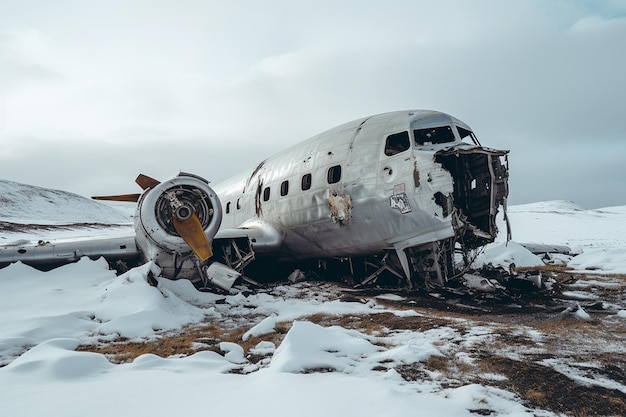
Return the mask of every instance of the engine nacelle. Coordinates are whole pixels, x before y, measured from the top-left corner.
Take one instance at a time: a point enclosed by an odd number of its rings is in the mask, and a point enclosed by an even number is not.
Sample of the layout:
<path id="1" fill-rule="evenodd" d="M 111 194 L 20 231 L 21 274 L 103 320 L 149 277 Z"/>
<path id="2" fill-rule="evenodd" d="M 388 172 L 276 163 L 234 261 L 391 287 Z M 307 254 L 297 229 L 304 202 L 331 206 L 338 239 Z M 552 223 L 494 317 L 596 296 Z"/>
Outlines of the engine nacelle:
<path id="1" fill-rule="evenodd" d="M 177 211 L 179 217 L 185 213 L 195 212 L 207 237 L 211 241 L 219 229 L 222 218 L 222 212 L 220 200 L 215 192 L 203 178 L 188 173 L 182 173 L 176 177 L 161 183 L 148 190 L 141 196 L 136 209 L 135 222 L 136 240 L 138 248 L 145 260 L 153 260 L 161 269 L 161 276 L 171 279 L 185 278 L 194 281 L 201 279 L 200 264 L 198 259 L 185 241 L 177 232 L 173 223 L 174 212 Z"/>

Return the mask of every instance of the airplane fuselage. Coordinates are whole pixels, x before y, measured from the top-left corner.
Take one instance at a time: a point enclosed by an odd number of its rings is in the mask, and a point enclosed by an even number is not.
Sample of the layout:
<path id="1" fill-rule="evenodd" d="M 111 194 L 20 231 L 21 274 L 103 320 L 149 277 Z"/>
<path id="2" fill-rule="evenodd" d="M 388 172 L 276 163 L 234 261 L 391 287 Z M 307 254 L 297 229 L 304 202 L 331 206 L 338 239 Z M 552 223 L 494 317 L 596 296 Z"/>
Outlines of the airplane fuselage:
<path id="1" fill-rule="evenodd" d="M 463 180 L 452 175 L 456 172 L 437 160 L 436 154 L 459 148 L 480 156 L 492 152 L 475 144 L 462 141 L 473 136 L 470 128 L 459 120 L 440 112 L 415 110 L 381 114 L 353 121 L 322 133 L 267 159 L 254 168 L 213 187 L 221 199 L 223 211 L 222 228 L 247 228 L 261 231 L 261 238 L 251 244 L 256 254 L 301 259 L 373 255 L 391 249 L 399 251 L 432 242 L 453 238 L 455 234 L 453 207 L 455 184 Z M 440 134 L 427 141 L 423 135 L 432 129 Z M 485 210 L 493 214 L 494 201 L 488 201 Z"/>

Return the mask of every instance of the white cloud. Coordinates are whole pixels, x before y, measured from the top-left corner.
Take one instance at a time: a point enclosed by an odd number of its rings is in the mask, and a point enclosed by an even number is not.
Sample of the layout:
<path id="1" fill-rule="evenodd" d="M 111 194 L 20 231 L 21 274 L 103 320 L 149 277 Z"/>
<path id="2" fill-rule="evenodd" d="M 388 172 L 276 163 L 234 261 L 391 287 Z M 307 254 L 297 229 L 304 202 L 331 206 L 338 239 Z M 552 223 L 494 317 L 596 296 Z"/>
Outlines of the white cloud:
<path id="1" fill-rule="evenodd" d="M 34 10 L 14 1 L 10 10 L 0 6 L 0 63 L 0 140 L 3 144 L 0 162 L 13 180 L 40 184 L 41 174 L 26 176 L 11 164 L 18 155 L 32 166 L 48 166 L 45 185 L 88 194 L 111 170 L 105 161 L 116 160 L 113 150 L 119 150 L 117 172 L 143 169 L 165 175 L 190 166 L 211 179 L 252 165 L 273 152 L 340 123 L 365 115 L 406 108 L 432 108 L 453 114 L 473 126 L 484 145 L 512 149 L 512 155 L 539 153 L 548 143 L 614 143 L 623 139 L 621 120 L 626 103 L 626 85 L 621 81 L 626 70 L 626 55 L 618 53 L 626 36 L 626 19 L 619 17 L 619 5 L 603 2 L 597 7 L 583 2 L 419 1 L 395 1 L 371 4 L 360 2 L 275 2 L 111 2 L 100 4 L 70 2 L 53 6 L 45 2 Z M 80 180 L 64 174 L 55 182 L 47 157 L 64 151 L 69 165 L 82 161 Z M 536 184 L 525 179 L 546 167 L 524 167 L 512 182 L 529 197 Z M 74 148 L 94 150 L 80 157 L 74 156 Z"/>

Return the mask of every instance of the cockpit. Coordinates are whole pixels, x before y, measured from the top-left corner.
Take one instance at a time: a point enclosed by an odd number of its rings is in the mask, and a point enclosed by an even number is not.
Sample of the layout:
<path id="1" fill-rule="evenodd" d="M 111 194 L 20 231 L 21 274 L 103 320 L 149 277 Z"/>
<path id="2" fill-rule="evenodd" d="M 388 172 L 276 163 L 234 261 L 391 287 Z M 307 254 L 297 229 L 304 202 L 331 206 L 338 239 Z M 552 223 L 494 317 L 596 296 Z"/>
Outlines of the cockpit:
<path id="1" fill-rule="evenodd" d="M 451 126 L 443 126 L 439 127 L 435 127 L 422 129 L 416 129 L 413 131 L 416 145 L 425 145 L 440 144 L 445 143 L 452 142 L 456 139 Z"/>
<path id="2" fill-rule="evenodd" d="M 418 146 L 440 144 L 454 142 L 456 139 L 452 125 L 446 125 L 448 126 L 428 127 L 429 128 L 414 129 L 413 132 L 415 143 Z M 474 134 L 469 130 L 459 126 L 455 126 L 458 132 L 460 139 L 463 141 L 471 142 L 476 145 L 480 145 L 479 144 Z"/>
<path id="3" fill-rule="evenodd" d="M 479 146 L 481 146 L 473 132 L 460 126 L 449 125 L 415 129 L 413 131 L 414 145 L 418 147 L 450 143 L 457 141 L 454 130 L 457 129 L 459 140 Z M 411 139 L 408 131 L 404 131 L 387 136 L 385 144 L 385 155 L 390 156 L 406 151 L 411 147 Z"/>

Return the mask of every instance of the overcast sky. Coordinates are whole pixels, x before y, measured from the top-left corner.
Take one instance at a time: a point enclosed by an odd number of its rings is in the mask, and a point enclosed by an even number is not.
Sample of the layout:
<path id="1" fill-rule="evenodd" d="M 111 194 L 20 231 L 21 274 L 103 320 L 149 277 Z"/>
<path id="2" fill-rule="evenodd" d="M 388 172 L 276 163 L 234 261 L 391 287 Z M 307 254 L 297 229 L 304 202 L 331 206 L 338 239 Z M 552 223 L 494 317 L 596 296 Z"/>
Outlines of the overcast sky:
<path id="1" fill-rule="evenodd" d="M 165 180 L 182 170 L 200 174 L 215 183 L 249 167 L 277 151 L 341 123 L 372 114 L 405 109 L 434 109 L 448 113 L 470 124 L 484 146 L 511 150 L 510 204 L 559 199 L 571 200 L 586 208 L 626 205 L 626 0 L 519 0 L 295 1 L 190 0 L 58 1 L 4 0 L 0 2 L 0 178 L 88 195 L 137 192 L 133 179 L 141 172 Z"/>

